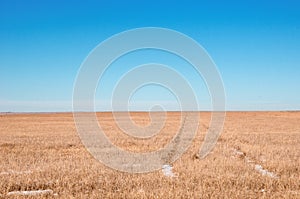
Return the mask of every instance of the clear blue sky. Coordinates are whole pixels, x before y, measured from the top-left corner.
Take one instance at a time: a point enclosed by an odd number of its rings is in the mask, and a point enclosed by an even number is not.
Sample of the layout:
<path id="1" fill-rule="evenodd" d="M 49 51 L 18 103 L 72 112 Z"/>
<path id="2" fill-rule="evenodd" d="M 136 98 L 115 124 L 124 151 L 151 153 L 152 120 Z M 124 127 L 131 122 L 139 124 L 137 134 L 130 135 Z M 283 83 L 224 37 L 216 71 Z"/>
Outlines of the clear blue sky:
<path id="1" fill-rule="evenodd" d="M 81 63 L 92 49 L 102 41 L 115 34 L 129 29 L 149 26 L 169 28 L 179 31 L 191 37 L 201 44 L 209 53 L 218 67 L 223 79 L 226 92 L 228 110 L 300 110 L 300 1 L 254 1 L 140 1 L 76 1 L 0 0 L 0 112 L 9 111 L 71 111 L 73 85 Z M 171 100 L 171 96 L 162 94 L 153 98 L 155 92 L 168 93 L 160 88 L 145 87 L 143 92 L 137 93 L 132 99 L 139 103 L 149 100 L 157 101 Z M 197 97 L 203 97 L 201 91 Z M 150 51 L 149 60 L 153 56 Z M 203 104 L 207 103 L 204 96 Z"/>

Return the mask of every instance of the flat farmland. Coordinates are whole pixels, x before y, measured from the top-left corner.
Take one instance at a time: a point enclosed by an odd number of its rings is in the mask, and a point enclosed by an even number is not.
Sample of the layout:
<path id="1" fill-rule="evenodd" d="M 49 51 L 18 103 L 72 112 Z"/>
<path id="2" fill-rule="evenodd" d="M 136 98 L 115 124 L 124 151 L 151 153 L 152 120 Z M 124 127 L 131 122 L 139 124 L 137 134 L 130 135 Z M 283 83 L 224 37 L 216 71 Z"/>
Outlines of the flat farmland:
<path id="1" fill-rule="evenodd" d="M 177 161 L 172 164 L 174 177 L 165 176 L 162 170 L 144 174 L 135 174 L 117 171 L 105 166 L 95 159 L 89 153 L 81 142 L 77 133 L 72 113 L 31 113 L 21 114 L 4 113 L 0 115 L 0 198 L 300 198 L 300 112 L 227 112 L 224 128 L 213 151 L 205 159 L 200 159 L 196 156 L 204 139 L 210 122 L 211 112 L 200 112 L 200 124 L 196 136 L 188 150 Z M 116 124 L 111 113 L 97 113 L 98 120 L 109 139 L 117 146 L 125 150 L 136 152 L 154 151 L 164 147 L 181 128 L 180 117 L 181 112 L 168 112 L 164 126 L 160 133 L 151 138 L 142 140 L 128 136 L 121 131 Z M 131 117 L 137 126 L 146 126 L 151 122 L 149 114 L 145 112 L 132 112 Z"/>

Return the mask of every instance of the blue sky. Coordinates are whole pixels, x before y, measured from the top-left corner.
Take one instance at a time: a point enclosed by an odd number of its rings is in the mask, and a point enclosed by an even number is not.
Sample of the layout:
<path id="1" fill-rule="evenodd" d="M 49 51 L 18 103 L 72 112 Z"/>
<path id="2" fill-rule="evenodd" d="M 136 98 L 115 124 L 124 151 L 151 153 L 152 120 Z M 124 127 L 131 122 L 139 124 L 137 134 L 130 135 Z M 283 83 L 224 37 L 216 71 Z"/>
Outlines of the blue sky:
<path id="1" fill-rule="evenodd" d="M 104 40 L 113 35 L 132 28 L 149 27 L 161 27 L 173 29 L 192 37 L 204 47 L 213 59 L 221 73 L 226 91 L 227 101 L 227 110 L 300 110 L 300 104 L 300 9 L 300 1 L 155 1 L 76 1 L 0 0 L 0 112 L 11 111 L 71 111 L 73 86 L 76 76 L 81 64 L 91 50 Z M 158 87 L 150 86 L 140 90 L 132 99 L 142 109 L 147 102 L 171 101 L 175 99 L 168 91 Z M 209 105 L 209 99 L 203 81 L 193 78 L 194 74 L 187 73 L 187 79 L 193 79 L 192 84 L 202 105 Z M 151 52 L 147 55 L 144 51 L 142 56 L 136 55 L 119 64 L 129 63 L 134 67 L 135 60 L 139 58 L 138 62 L 146 62 L 154 58 L 166 57 L 159 53 Z M 107 96 L 96 95 L 97 100 L 109 101 L 109 88 L 113 86 L 109 80 L 111 76 L 107 73 Z M 181 62 L 176 62 L 176 58 L 169 58 L 169 63 L 178 66 Z M 116 67 L 111 69 L 112 76 L 121 71 Z"/>

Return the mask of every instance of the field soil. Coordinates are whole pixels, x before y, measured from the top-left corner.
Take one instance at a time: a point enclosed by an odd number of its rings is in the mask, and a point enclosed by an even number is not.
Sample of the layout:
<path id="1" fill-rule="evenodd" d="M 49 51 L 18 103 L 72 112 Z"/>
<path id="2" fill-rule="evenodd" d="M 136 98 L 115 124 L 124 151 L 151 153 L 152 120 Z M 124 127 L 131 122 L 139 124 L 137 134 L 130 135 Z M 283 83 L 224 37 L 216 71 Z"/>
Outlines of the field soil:
<path id="1" fill-rule="evenodd" d="M 224 128 L 213 151 L 205 159 L 199 159 L 198 155 L 199 149 L 204 140 L 211 118 L 211 112 L 200 112 L 200 124 L 196 135 L 191 145 L 181 158 L 171 164 L 173 168 L 174 177 L 165 176 L 162 170 L 143 174 L 135 174 L 118 171 L 103 165 L 90 154 L 82 143 L 77 133 L 72 113 L 4 113 L 0 114 L 0 198 L 300 198 L 300 112 L 227 112 Z M 180 112 L 168 112 L 164 127 L 160 133 L 149 139 L 137 139 L 124 134 L 114 121 L 112 113 L 97 113 L 98 120 L 109 139 L 117 146 L 125 150 L 135 152 L 145 152 L 154 151 L 166 146 L 181 127 Z M 148 126 L 151 122 L 148 112 L 132 112 L 131 117 L 137 126 Z"/>

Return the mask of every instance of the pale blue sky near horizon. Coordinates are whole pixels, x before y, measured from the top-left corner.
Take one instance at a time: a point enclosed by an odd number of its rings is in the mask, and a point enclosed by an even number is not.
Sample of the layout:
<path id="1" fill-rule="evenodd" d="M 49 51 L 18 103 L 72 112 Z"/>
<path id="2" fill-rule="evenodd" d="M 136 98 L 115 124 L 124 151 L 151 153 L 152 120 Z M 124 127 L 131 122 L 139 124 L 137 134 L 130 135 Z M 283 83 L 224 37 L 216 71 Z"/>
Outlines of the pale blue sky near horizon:
<path id="1" fill-rule="evenodd" d="M 205 48 L 216 64 L 222 77 L 226 93 L 226 110 L 300 110 L 300 2 L 295 0 L 277 1 L 157 1 L 74 1 L 0 0 L 0 112 L 27 112 L 72 111 L 72 95 L 74 82 L 81 64 L 91 50 L 101 42 L 113 35 L 129 29 L 145 27 L 160 27 L 172 29 L 181 32 L 194 39 Z M 136 109 L 144 109 L 150 101 L 170 104 L 175 98 L 170 95 L 167 90 L 155 87 L 145 87 L 132 98 L 136 103 Z M 190 79 L 204 110 L 209 103 L 203 80 L 194 77 L 192 73 L 187 73 L 186 78 Z M 119 65 L 127 63 L 129 67 L 135 67 L 135 63 L 141 63 L 155 60 L 159 62 L 168 57 L 151 51 L 148 55 L 144 52 L 143 56 L 130 57 Z M 165 61 L 178 67 L 182 63 L 175 58 L 171 58 Z M 96 94 L 96 99 L 107 103 L 108 98 Z M 119 70 L 115 67 L 111 74 L 116 74 Z M 135 58 L 141 58 L 136 62 L 129 62 Z M 113 87 L 107 81 L 107 89 Z M 107 80 L 111 78 L 108 73 Z"/>

